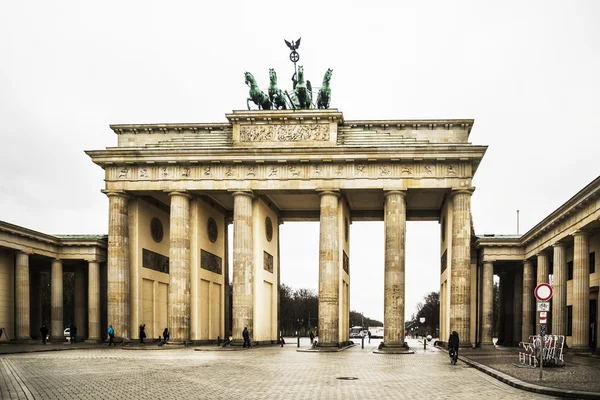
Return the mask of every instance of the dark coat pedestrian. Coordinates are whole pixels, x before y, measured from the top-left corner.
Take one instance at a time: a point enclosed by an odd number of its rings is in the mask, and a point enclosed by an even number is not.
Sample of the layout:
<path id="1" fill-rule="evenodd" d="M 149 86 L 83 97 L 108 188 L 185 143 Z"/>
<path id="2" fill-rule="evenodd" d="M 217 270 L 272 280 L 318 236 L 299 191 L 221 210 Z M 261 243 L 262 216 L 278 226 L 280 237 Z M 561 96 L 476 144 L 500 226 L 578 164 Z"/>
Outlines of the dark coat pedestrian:
<path id="1" fill-rule="evenodd" d="M 76 343 L 76 339 L 77 329 L 76 325 L 73 323 L 71 323 L 70 328 L 70 339 L 71 343 Z"/>
<path id="2" fill-rule="evenodd" d="M 163 339 L 165 344 L 167 343 L 170 337 L 169 333 L 168 328 L 165 328 L 163 332 Z"/>
<path id="3" fill-rule="evenodd" d="M 144 338 L 146 338 L 145 328 L 145 324 L 141 325 L 140 325 L 139 329 L 139 333 L 140 343 L 144 344 Z"/>
<path id="4" fill-rule="evenodd" d="M 42 338 L 43 345 L 44 344 L 46 344 L 46 340 L 48 332 L 48 329 L 44 323 L 40 329 L 40 331 Z"/>
<path id="5" fill-rule="evenodd" d="M 247 327 L 245 327 L 242 333 L 243 339 L 244 340 L 243 347 L 246 347 L 251 348 L 251 344 L 249 334 Z"/>
<path id="6" fill-rule="evenodd" d="M 460 342 L 458 333 L 456 331 L 452 331 L 450 335 L 448 340 L 448 344 L 449 354 L 451 358 L 451 363 L 455 365 L 457 361 L 458 357 L 458 353 L 459 347 Z"/>
<path id="7" fill-rule="evenodd" d="M 312 329 L 309 333 L 309 336 L 311 344 L 313 344 L 314 340 L 314 335 L 312 331 Z"/>

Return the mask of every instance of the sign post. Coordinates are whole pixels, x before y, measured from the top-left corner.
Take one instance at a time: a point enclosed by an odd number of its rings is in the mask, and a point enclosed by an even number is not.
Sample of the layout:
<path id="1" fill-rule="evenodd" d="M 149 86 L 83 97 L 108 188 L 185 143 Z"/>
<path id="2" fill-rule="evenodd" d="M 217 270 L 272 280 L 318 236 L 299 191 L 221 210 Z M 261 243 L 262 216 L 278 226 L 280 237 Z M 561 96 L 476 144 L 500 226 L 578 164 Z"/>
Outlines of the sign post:
<path id="1" fill-rule="evenodd" d="M 539 312 L 540 334 L 540 340 L 541 344 L 539 360 L 540 364 L 540 375 L 539 379 L 542 380 L 543 369 L 544 353 L 544 338 L 547 320 L 547 313 L 549 310 L 549 301 L 552 297 L 553 293 L 552 287 L 546 283 L 538 284 L 534 290 L 534 295 L 538 301 L 537 305 L 537 309 Z"/>

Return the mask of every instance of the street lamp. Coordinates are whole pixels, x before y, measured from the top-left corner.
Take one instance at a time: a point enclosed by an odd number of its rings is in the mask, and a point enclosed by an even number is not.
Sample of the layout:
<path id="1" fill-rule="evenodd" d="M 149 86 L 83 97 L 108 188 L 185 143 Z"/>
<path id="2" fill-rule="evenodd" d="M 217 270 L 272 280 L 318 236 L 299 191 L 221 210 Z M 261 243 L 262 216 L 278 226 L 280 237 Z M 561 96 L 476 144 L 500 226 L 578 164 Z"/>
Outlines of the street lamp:
<path id="1" fill-rule="evenodd" d="M 423 330 L 424 332 L 424 326 L 422 326 L 422 331 L 421 333 L 423 338 L 424 350 L 426 350 L 426 346 L 427 340 L 425 336 Z M 426 320 L 426 318 L 425 317 L 421 317 L 420 320 L 421 324 L 424 324 Z"/>

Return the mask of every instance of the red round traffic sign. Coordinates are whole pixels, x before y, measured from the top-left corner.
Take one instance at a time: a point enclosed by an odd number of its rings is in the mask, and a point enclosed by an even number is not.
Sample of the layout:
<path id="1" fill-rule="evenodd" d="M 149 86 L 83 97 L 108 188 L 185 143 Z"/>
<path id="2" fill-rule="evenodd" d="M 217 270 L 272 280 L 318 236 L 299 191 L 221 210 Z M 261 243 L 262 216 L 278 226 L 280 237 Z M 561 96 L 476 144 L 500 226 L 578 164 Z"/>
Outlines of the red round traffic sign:
<path id="1" fill-rule="evenodd" d="M 549 284 L 545 283 L 540 283 L 542 284 L 538 284 L 534 290 L 534 294 L 538 301 L 547 301 L 551 299 L 553 294 L 553 292 L 552 288 Z"/>

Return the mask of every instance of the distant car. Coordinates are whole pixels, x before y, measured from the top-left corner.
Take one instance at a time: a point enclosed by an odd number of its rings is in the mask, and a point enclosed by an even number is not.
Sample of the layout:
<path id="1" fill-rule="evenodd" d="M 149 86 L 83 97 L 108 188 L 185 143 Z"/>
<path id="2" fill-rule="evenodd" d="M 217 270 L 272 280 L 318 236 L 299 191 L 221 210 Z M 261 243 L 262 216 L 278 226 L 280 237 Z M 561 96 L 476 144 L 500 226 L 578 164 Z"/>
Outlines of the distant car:
<path id="1" fill-rule="evenodd" d="M 65 328 L 64 331 L 64 336 L 66 337 L 70 337 L 70 328 Z"/>

